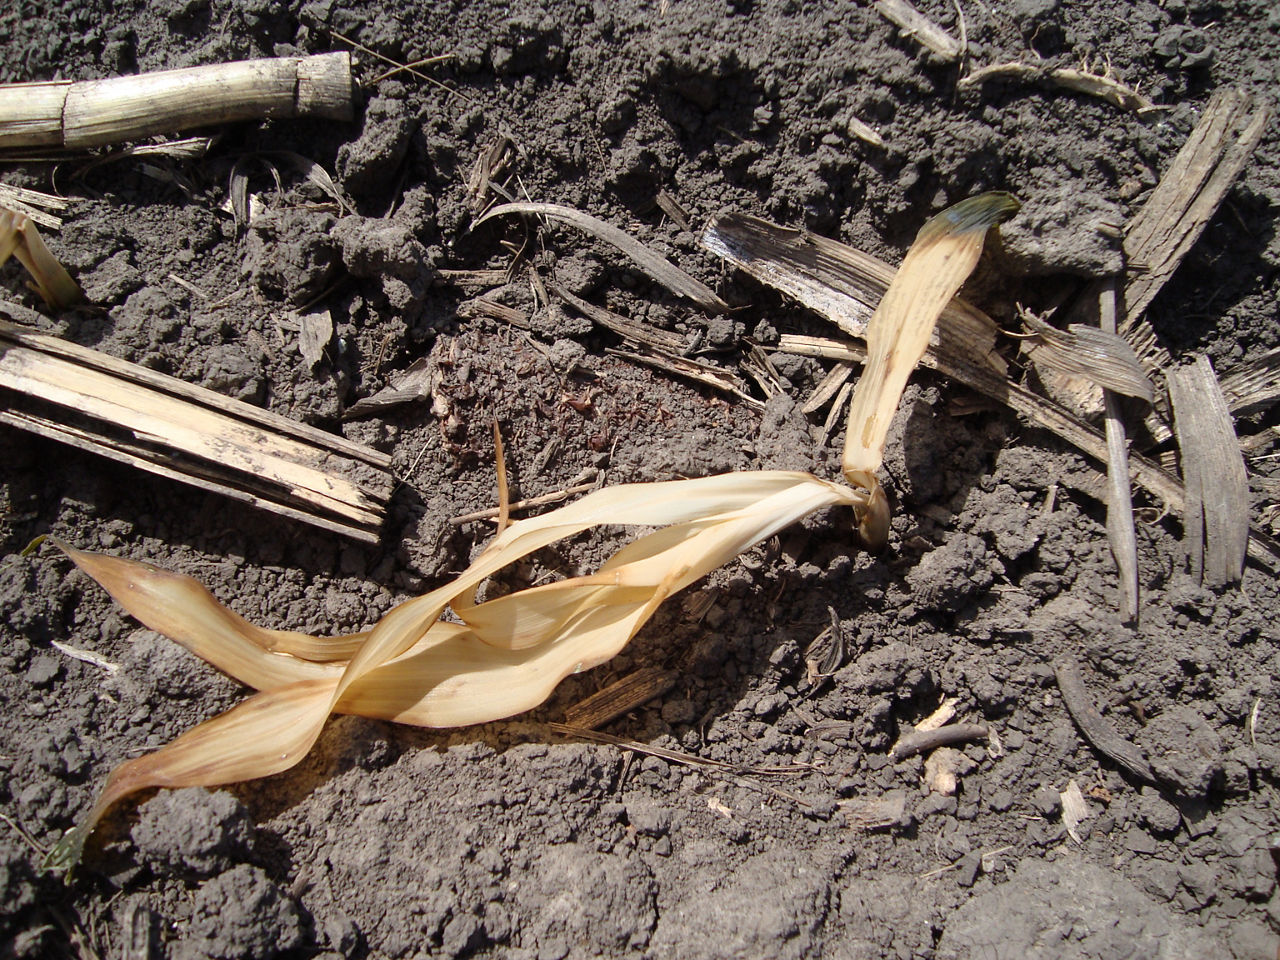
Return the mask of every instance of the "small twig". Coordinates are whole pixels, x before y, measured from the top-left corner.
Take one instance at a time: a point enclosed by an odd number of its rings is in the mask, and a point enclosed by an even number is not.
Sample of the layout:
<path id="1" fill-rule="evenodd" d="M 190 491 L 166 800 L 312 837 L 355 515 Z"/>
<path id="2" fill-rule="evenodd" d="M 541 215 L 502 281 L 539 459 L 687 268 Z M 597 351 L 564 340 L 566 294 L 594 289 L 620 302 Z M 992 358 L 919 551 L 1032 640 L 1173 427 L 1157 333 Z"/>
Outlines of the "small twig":
<path id="1" fill-rule="evenodd" d="M 1132 89 L 1110 76 L 1093 74 L 1077 68 L 1048 68 L 1020 61 L 986 66 L 972 72 L 958 81 L 958 88 L 963 89 L 995 79 L 1043 80 L 1060 87 L 1099 98 L 1119 108 L 1142 114 L 1162 109 Z"/>
<path id="2" fill-rule="evenodd" d="M 208 301 L 208 295 L 196 285 L 174 273 L 170 272 L 168 275 L 168 279 L 196 297 L 201 300 Z"/>
<path id="3" fill-rule="evenodd" d="M 585 483 L 539 496 L 509 503 L 509 511 L 513 513 L 558 502 L 580 493 L 588 492 L 595 488 L 595 483 Z M 500 508 L 495 507 L 476 511 L 454 517 L 449 522 L 454 525 L 460 525 L 480 520 L 500 517 Z"/>
<path id="4" fill-rule="evenodd" d="M 1078 664 L 1073 660 L 1061 658 L 1054 661 L 1054 668 L 1059 689 L 1068 712 L 1080 730 L 1086 741 L 1133 776 L 1148 783 L 1156 783 L 1156 777 L 1143 751 L 1137 745 L 1126 739 L 1106 720 L 1100 715 L 1084 684 Z"/>
<path id="5" fill-rule="evenodd" d="M 47 850 L 41 846 L 21 824 L 4 813 L 0 812 L 0 819 L 4 822 L 20 835 L 23 839 L 41 859 L 47 854 Z"/>
<path id="6" fill-rule="evenodd" d="M 377 84 L 401 72 L 414 72 L 414 68 L 431 65 L 436 63 L 454 59 L 455 55 L 451 53 L 421 59 L 410 63 L 397 66 L 367 81 L 370 85 Z"/>
<path id="7" fill-rule="evenodd" d="M 496 417 L 493 421 L 493 431 L 495 447 L 495 457 L 499 504 L 498 509 L 498 519 L 496 532 L 500 534 L 510 524 L 510 497 L 503 445 L 499 424 Z"/>
<path id="8" fill-rule="evenodd" d="M 968 56 L 968 43 L 967 24 L 963 9 L 959 0 L 952 0 L 957 16 L 960 49 L 958 57 L 960 70 L 963 75 Z"/>
<path id="9" fill-rule="evenodd" d="M 959 723 L 946 725 L 932 730 L 917 730 L 902 736 L 889 752 L 894 758 L 900 760 L 941 747 L 981 739 L 988 736 L 989 728 L 984 724 Z"/>
<path id="10" fill-rule="evenodd" d="M 563 735 L 615 746 L 640 754 L 657 757 L 672 762 L 714 771 L 731 779 L 738 784 L 790 801 L 802 807 L 811 807 L 810 803 L 790 793 L 752 779 L 744 774 L 765 775 L 797 775 L 806 772 L 803 768 L 789 767 L 750 767 L 740 768 L 727 763 L 650 745 L 600 732 L 554 722 L 547 725 L 551 730 Z"/>
<path id="11" fill-rule="evenodd" d="M 1118 396 L 1109 389 L 1104 389 L 1105 425 L 1108 455 L 1107 529 L 1110 543 L 1120 576 L 1122 618 L 1136 626 L 1140 616 L 1136 530 L 1134 524 L 1127 438 Z M 1117 331 L 1117 284 L 1114 278 L 1103 287 L 1099 301 L 1100 325 L 1103 332 L 1114 335 Z"/>
<path id="12" fill-rule="evenodd" d="M 46 908 L 62 930 L 70 943 L 75 947 L 80 960 L 101 960 L 101 955 L 94 946 L 83 926 L 78 915 L 74 914 L 69 916 L 60 905 L 46 904 Z"/>
<path id="13" fill-rule="evenodd" d="M 108 660 L 100 655 L 93 652 L 69 646 L 54 640 L 50 644 L 70 658 L 86 663 L 104 670 L 109 674 L 113 674 L 119 671 L 120 665 Z"/>

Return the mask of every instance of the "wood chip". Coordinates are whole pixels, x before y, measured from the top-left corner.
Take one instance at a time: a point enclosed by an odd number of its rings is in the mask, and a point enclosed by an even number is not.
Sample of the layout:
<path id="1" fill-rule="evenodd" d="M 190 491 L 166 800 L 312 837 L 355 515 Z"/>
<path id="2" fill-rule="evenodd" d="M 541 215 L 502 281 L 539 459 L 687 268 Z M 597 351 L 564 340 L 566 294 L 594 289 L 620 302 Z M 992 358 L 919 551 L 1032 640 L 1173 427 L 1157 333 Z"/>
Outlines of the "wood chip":
<path id="1" fill-rule="evenodd" d="M 1201 355 L 1194 364 L 1171 368 L 1166 376 L 1174 414 L 1186 491 L 1183 515 L 1187 550 L 1193 576 L 1213 588 L 1240 582 L 1249 539 L 1249 496 L 1247 475 L 1231 417 L 1209 359 Z"/>
<path id="2" fill-rule="evenodd" d="M 372 415 L 402 404 L 428 398 L 431 394 L 434 371 L 427 358 L 420 358 L 403 371 L 392 377 L 388 385 L 370 396 L 359 400 L 344 411 L 343 420 L 352 420 Z"/>
<path id="3" fill-rule="evenodd" d="M 728 305 L 709 288 L 622 230 L 597 218 L 569 207 L 546 203 L 517 202 L 500 205 L 490 210 L 473 224 L 473 229 L 493 218 L 514 214 L 540 216 L 570 224 L 612 245 L 625 254 L 648 275 L 674 293 L 690 300 L 707 310 L 719 313 L 729 310 Z"/>
<path id="4" fill-rule="evenodd" d="M 595 729 L 668 692 L 675 684 L 681 674 L 677 671 L 650 665 L 641 668 L 617 680 L 566 710 L 565 721 L 568 725 L 585 729 Z"/>
<path id="5" fill-rule="evenodd" d="M 215 491 L 255 506 L 367 542 L 376 542 L 393 484 L 388 456 L 370 448 L 116 358 L 0 320 L 0 386 L 7 391 L 0 398 L 0 421 L 202 489 Z"/>
<path id="6" fill-rule="evenodd" d="M 875 7 L 879 13 L 899 28 L 901 35 L 915 40 L 946 61 L 953 61 L 959 58 L 964 48 L 960 41 L 953 37 L 942 28 L 927 17 L 906 0 L 876 0 Z"/>
<path id="7" fill-rule="evenodd" d="M 1065 790 L 1060 792 L 1063 824 L 1069 836 L 1079 845 L 1083 842 L 1077 830 L 1080 823 L 1092 816 L 1092 810 L 1083 795 L 1077 782 L 1072 778 Z"/>
<path id="8" fill-rule="evenodd" d="M 887 829 L 899 824 L 903 819 L 906 810 L 907 792 L 900 790 L 886 792 L 882 797 L 862 797 L 841 801 L 836 805 L 852 828 L 867 831 Z"/>
<path id="9" fill-rule="evenodd" d="M 303 314 L 298 319 L 299 332 L 298 337 L 299 350 L 307 368 L 311 369 L 324 358 L 325 351 L 333 337 L 334 325 L 330 311 L 324 310 Z"/>

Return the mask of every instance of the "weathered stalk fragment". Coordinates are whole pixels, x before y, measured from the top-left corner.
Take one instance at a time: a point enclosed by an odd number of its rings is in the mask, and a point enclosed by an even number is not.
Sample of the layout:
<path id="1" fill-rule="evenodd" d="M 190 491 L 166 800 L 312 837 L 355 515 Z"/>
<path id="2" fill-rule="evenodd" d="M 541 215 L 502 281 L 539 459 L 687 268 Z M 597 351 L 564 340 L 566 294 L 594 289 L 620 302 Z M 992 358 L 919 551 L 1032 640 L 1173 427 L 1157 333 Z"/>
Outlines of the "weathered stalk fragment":
<path id="1" fill-rule="evenodd" d="M 105 354 L 0 320 L 0 421 L 121 462 L 360 540 L 376 543 L 393 484 L 389 457 L 378 451 Z"/>
<path id="2" fill-rule="evenodd" d="M 1124 619 L 1136 624 L 1139 616 L 1139 602 L 1136 530 L 1134 523 L 1127 438 L 1119 397 L 1110 387 L 1104 390 L 1105 425 L 1108 459 L 1107 528 L 1110 545 L 1118 568 L 1121 591 L 1121 612 Z M 1117 285 L 1114 280 L 1103 289 L 1099 302 L 1100 328 L 1103 333 L 1115 337 L 1117 328 Z"/>
<path id="3" fill-rule="evenodd" d="M 202 127 L 256 119 L 308 117 L 346 121 L 353 118 L 356 89 L 348 52 L 310 56 L 260 59 L 80 82 L 62 81 L 0 85 L 0 149 L 39 147 L 82 149 Z"/>
<path id="4" fill-rule="evenodd" d="M 1240 582 L 1249 541 L 1249 495 L 1247 475 L 1231 417 L 1209 358 L 1201 355 L 1195 364 L 1170 369 L 1167 376 L 1186 489 L 1184 516 L 1185 536 L 1192 574 L 1206 584 L 1218 587 Z"/>

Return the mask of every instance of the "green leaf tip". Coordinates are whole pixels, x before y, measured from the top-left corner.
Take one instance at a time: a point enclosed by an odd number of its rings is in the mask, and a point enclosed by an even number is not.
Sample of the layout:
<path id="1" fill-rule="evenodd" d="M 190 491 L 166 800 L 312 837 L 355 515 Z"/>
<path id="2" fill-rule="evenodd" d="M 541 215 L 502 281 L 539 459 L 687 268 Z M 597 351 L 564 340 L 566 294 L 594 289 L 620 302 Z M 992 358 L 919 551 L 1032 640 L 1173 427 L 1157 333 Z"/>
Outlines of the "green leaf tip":
<path id="1" fill-rule="evenodd" d="M 47 534 L 43 534 L 36 537 L 25 547 L 20 551 L 19 556 L 25 558 L 33 556 L 49 536 Z"/>
<path id="2" fill-rule="evenodd" d="M 79 825 L 67 830 L 48 852 L 41 861 L 40 870 L 44 873 L 63 873 L 65 879 L 69 884 L 73 869 L 80 862 L 87 833 Z"/>
<path id="3" fill-rule="evenodd" d="M 918 236 L 918 241 L 936 241 L 945 236 L 952 236 L 972 231 L 985 231 L 991 227 L 1008 220 L 1020 210 L 1020 203 L 1012 193 L 993 191 L 965 199 L 947 208 L 926 222 Z"/>

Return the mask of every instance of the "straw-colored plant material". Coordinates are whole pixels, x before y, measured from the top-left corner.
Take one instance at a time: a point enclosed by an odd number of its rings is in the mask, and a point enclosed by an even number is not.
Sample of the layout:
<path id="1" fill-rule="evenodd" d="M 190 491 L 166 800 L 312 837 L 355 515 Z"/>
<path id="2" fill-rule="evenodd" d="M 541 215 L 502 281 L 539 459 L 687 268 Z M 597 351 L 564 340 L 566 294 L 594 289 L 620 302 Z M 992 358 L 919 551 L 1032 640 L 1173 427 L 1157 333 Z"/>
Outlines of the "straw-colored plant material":
<path id="1" fill-rule="evenodd" d="M 987 66 L 974 71 L 958 81 L 957 87 L 963 88 L 980 85 L 991 80 L 1006 79 L 1047 82 L 1053 85 L 1101 99 L 1119 108 L 1141 114 L 1160 109 L 1147 98 L 1118 80 L 1108 72 L 1100 74 L 1090 72 L 1087 65 L 1083 68 L 1053 68 L 1021 62 L 1012 62 Z"/>
<path id="2" fill-rule="evenodd" d="M 542 216 L 572 225 L 612 245 L 625 254 L 650 276 L 675 294 L 688 298 L 705 309 L 717 312 L 727 311 L 730 307 L 709 288 L 622 230 L 597 218 L 569 207 L 546 203 L 516 202 L 494 207 L 476 221 L 474 227 L 496 217 L 515 214 Z"/>
<path id="3" fill-rule="evenodd" d="M 313 56 L 259 59 L 82 82 L 59 81 L 0 85 L 0 149 L 47 147 L 82 149 L 218 124 L 266 118 L 316 117 L 349 121 L 354 113 L 355 84 L 351 73 L 350 54 L 341 52 Z"/>
<path id="4" fill-rule="evenodd" d="M 538 706 L 565 676 L 597 665 L 615 656 L 668 597 L 813 512 L 831 506 L 850 506 L 862 528 L 887 522 L 887 505 L 872 472 L 880 463 L 884 433 L 877 425 L 856 443 L 857 489 L 794 471 L 745 472 L 692 480 L 626 485 L 598 490 L 569 506 L 509 525 L 454 581 L 390 610 L 369 632 L 330 639 L 256 627 L 224 607 L 193 579 L 137 562 L 86 553 L 58 544 L 78 566 L 101 584 L 133 616 L 259 692 L 242 705 L 193 729 L 159 751 L 123 763 L 111 773 L 92 808 L 52 851 L 49 866 L 67 869 L 77 861 L 85 838 L 107 809 L 123 797 L 149 787 L 209 786 L 278 773 L 296 764 L 311 748 L 330 713 L 349 713 L 423 726 L 457 726 L 500 719 Z M 907 374 L 927 344 L 933 322 L 976 263 L 985 229 L 1017 208 L 1006 195 L 987 195 L 955 206 L 925 225 L 869 327 L 872 358 L 863 380 L 884 390 L 895 406 Z M 601 524 L 658 527 L 620 549 L 594 573 L 530 588 L 477 604 L 474 593 L 484 580 L 538 549 Z M 873 397 L 864 403 L 869 415 L 887 419 L 893 412 Z M 891 340 L 896 335 L 910 340 L 900 351 Z"/>
<path id="5" fill-rule="evenodd" d="M 62 197 L 47 193 L 0 182 L 0 208 L 6 208 L 14 212 L 23 214 L 39 225 L 51 230 L 61 230 L 62 219 L 54 214 L 47 212 L 51 210 L 62 211 L 70 205 L 70 201 Z"/>
<path id="6" fill-rule="evenodd" d="M 549 514 L 512 523 L 469 568 L 445 586 L 395 607 L 367 633 L 328 639 L 255 627 L 217 602 L 193 579 L 145 564 L 61 547 L 78 566 L 104 586 L 129 613 L 240 681 L 261 691 L 242 705 L 193 729 L 157 752 L 122 763 L 109 776 L 95 804 L 50 856 L 50 868 L 68 868 L 78 860 L 82 843 L 104 812 L 122 797 L 149 787 L 209 786 L 270 775 L 291 768 L 310 749 L 330 713 L 348 713 L 430 727 L 472 724 L 503 718 L 538 706 L 565 676 L 599 664 L 617 654 L 667 597 L 815 510 L 834 505 L 865 506 L 866 494 L 807 474 L 788 472 L 746 472 L 702 479 L 608 487 Z M 535 550 L 598 525 L 660 526 L 621 549 L 594 574 L 527 589 L 476 605 L 472 595 L 482 581 Z M 451 608 L 463 622 L 440 619 Z"/>
<path id="7" fill-rule="evenodd" d="M 13 255 L 21 262 L 31 276 L 40 295 L 50 307 L 56 309 L 68 307 L 84 298 L 80 288 L 45 245 L 30 217 L 0 206 L 0 267 Z"/>
<path id="8" fill-rule="evenodd" d="M 928 346 L 938 318 L 976 266 L 989 228 L 1011 217 L 1018 209 L 1017 201 L 1006 193 L 987 193 L 959 203 L 933 218 L 923 227 L 867 326 L 868 361 L 854 389 L 842 462 L 843 475 L 851 484 L 869 491 L 871 506 L 859 529 L 872 550 L 883 546 L 888 536 L 888 504 L 875 473 L 881 465 L 888 430 L 907 380 Z"/>
<path id="9" fill-rule="evenodd" d="M 949 61 L 958 60 L 964 49 L 964 45 L 927 17 L 906 0 L 876 0 L 875 7 L 880 14 L 898 27 L 903 36 L 912 38 L 943 59 Z"/>
<path id="10" fill-rule="evenodd" d="M 1081 324 L 1071 324 L 1066 331 L 1051 326 L 1028 312 L 1022 312 L 1023 323 L 1034 336 L 1027 351 L 1035 365 L 1052 369 L 1072 377 L 1082 378 L 1113 392 L 1144 400 L 1149 404 L 1153 402 L 1154 394 L 1153 387 L 1132 347 L 1114 332 Z"/>
<path id="11" fill-rule="evenodd" d="M 0 387 L 6 391 L 0 422 L 166 477 L 229 496 L 247 504 L 367 542 L 377 542 L 394 483 L 388 455 L 347 439 L 109 355 L 0 319 Z M 0 312 L 21 319 L 23 312 L 0 300 Z"/>

